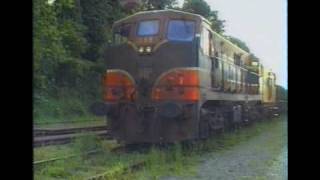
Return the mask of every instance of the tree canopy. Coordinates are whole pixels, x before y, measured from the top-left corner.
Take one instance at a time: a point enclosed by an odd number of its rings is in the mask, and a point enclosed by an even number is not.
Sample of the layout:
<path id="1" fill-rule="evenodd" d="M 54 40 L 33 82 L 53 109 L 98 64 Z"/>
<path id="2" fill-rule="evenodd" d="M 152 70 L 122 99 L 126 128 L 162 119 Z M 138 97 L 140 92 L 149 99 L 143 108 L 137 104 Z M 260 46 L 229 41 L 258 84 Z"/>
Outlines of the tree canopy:
<path id="1" fill-rule="evenodd" d="M 173 8 L 177 5 L 177 1 L 175 0 L 143 0 L 142 2 L 142 6 L 147 10 L 158 9 Z"/>
<path id="2" fill-rule="evenodd" d="M 183 5 L 182 10 L 193 13 L 201 15 L 206 18 L 212 23 L 211 28 L 217 32 L 219 33 L 223 33 L 224 31 L 224 25 L 225 21 L 218 18 L 218 11 L 211 10 L 210 6 L 208 5 L 206 1 L 202 0 L 185 0 Z"/>

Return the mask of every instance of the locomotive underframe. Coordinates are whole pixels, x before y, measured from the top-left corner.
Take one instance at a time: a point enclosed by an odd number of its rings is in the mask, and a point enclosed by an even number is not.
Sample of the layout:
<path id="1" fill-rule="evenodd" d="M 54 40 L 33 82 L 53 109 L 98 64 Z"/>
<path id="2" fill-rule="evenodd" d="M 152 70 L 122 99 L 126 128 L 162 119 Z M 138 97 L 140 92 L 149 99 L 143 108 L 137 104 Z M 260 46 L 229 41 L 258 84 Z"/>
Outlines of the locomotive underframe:
<path id="1" fill-rule="evenodd" d="M 137 103 L 130 103 L 124 102 L 108 104 L 108 122 L 111 128 L 111 132 L 115 139 L 126 144 L 145 143 L 168 143 L 205 138 L 209 137 L 211 133 L 222 131 L 227 128 L 235 127 L 241 124 L 251 122 L 255 119 L 258 119 L 264 108 L 260 101 L 258 95 L 242 95 L 236 94 L 232 95 L 216 92 L 209 92 L 203 89 L 201 95 L 205 95 L 198 103 L 179 102 L 173 101 L 155 102 L 145 105 L 140 105 Z M 229 101 L 228 99 L 236 99 L 238 101 Z"/>
<path id="2" fill-rule="evenodd" d="M 197 126 L 199 118 L 199 103 L 180 103 L 178 104 L 174 103 L 177 108 L 178 113 L 172 113 L 177 115 L 174 117 L 170 117 L 170 112 L 165 112 L 170 110 L 168 106 L 173 102 L 163 102 L 161 103 L 153 103 L 143 107 L 133 103 L 123 103 L 109 104 L 108 121 L 110 123 L 112 135 L 118 140 L 127 144 L 140 143 L 149 143 L 174 142 L 197 138 L 197 134 L 198 130 Z"/>

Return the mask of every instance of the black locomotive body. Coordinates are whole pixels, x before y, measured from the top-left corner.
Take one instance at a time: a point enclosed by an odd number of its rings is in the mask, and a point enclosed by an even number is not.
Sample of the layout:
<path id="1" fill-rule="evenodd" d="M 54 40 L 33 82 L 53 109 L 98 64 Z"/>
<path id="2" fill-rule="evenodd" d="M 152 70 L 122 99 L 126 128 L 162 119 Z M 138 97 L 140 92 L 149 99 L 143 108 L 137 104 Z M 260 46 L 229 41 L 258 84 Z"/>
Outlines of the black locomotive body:
<path id="1" fill-rule="evenodd" d="M 113 27 L 114 35 L 114 45 L 106 50 L 107 70 L 103 79 L 105 113 L 106 113 L 109 127 L 113 136 L 118 140 L 128 144 L 141 143 L 175 142 L 209 137 L 210 133 L 245 122 L 249 122 L 257 118 L 264 113 L 273 113 L 265 110 L 267 106 L 269 110 L 274 107 L 275 97 L 275 74 L 264 70 L 261 64 L 254 61 L 251 55 L 210 29 L 210 23 L 199 15 L 173 10 L 160 10 L 156 11 L 140 12 L 116 22 Z"/>

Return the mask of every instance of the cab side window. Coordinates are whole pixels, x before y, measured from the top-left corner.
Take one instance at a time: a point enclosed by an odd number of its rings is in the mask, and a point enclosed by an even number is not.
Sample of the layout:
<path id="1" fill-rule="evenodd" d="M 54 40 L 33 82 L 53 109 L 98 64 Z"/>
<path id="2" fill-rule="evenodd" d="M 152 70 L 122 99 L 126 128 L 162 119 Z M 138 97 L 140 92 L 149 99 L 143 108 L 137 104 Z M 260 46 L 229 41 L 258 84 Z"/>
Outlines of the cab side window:
<path id="1" fill-rule="evenodd" d="M 205 55 L 210 56 L 210 34 L 209 30 L 203 27 L 202 29 L 201 42 L 201 47 Z"/>
<path id="2" fill-rule="evenodd" d="M 239 55 L 234 53 L 234 63 L 239 66 L 241 65 L 241 56 Z"/>
<path id="3" fill-rule="evenodd" d="M 214 57 L 214 52 L 215 54 L 214 47 L 213 38 L 213 34 L 209 31 L 209 55 L 210 57 Z"/>
<path id="4" fill-rule="evenodd" d="M 131 24 L 123 24 L 119 26 L 120 27 L 115 28 L 114 33 L 114 44 L 117 45 L 122 44 L 127 42 L 130 35 L 131 30 L 132 26 Z"/>

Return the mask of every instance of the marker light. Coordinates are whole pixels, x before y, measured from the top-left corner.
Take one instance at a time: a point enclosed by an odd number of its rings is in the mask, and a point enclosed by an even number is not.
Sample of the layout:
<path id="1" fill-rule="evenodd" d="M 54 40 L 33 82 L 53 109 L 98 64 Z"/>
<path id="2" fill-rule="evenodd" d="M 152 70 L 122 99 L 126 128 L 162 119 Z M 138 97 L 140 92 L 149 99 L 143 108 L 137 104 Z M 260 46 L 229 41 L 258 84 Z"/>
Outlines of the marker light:
<path id="1" fill-rule="evenodd" d="M 141 53 L 143 53 L 144 50 L 143 47 L 140 47 L 138 51 Z"/>
<path id="2" fill-rule="evenodd" d="M 146 52 L 149 53 L 151 52 L 151 47 L 149 46 L 147 47 L 146 48 Z"/>

